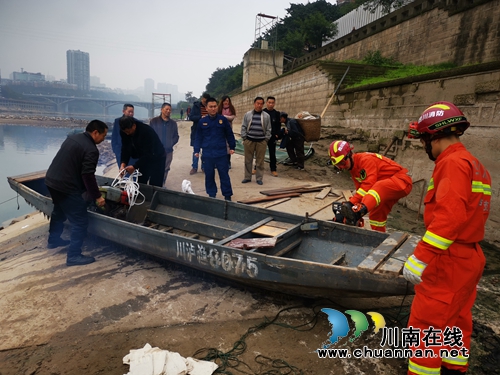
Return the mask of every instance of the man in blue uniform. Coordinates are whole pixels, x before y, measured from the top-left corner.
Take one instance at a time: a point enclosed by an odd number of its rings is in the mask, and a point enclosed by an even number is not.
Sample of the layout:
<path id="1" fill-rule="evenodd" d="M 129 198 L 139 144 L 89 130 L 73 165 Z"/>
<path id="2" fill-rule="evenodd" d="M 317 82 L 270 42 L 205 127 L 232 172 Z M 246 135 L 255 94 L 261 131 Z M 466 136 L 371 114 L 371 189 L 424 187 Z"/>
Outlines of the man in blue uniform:
<path id="1" fill-rule="evenodd" d="M 229 164 L 227 156 L 227 150 L 226 141 L 229 146 L 230 154 L 234 154 L 236 144 L 234 135 L 229 121 L 223 116 L 217 113 L 218 106 L 215 98 L 208 98 L 206 104 L 208 115 L 200 119 L 197 126 L 194 144 L 194 149 L 195 157 L 199 157 L 200 149 L 203 149 L 203 158 L 205 177 L 205 186 L 207 194 L 211 197 L 215 198 L 217 193 L 217 187 L 215 181 L 215 168 L 217 168 L 220 180 L 222 194 L 226 200 L 230 201 L 233 194 L 229 173 Z"/>

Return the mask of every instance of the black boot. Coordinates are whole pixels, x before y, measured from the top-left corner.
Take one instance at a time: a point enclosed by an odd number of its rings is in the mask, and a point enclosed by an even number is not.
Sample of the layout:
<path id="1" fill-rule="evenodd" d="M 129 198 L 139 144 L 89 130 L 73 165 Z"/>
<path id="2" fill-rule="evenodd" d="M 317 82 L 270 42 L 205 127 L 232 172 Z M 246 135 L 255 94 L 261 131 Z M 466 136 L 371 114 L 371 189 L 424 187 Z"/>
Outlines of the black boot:
<path id="1" fill-rule="evenodd" d="M 95 262 L 95 258 L 94 257 L 86 256 L 80 254 L 78 255 L 72 255 L 67 257 L 67 263 L 66 261 L 67 266 L 73 266 L 84 265 L 89 264 Z"/>
<path id="2" fill-rule="evenodd" d="M 447 367 L 442 366 L 441 369 L 441 375 L 462 375 L 466 374 L 466 372 L 462 372 L 458 370 L 454 370 L 446 368 Z"/>

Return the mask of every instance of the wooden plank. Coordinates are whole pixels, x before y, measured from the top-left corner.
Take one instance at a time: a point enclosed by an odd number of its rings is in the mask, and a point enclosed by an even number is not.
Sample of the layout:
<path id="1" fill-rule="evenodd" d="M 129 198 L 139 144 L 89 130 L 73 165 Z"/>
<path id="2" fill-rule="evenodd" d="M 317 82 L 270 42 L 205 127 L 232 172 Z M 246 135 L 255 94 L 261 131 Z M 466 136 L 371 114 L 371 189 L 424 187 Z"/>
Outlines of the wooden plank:
<path id="1" fill-rule="evenodd" d="M 236 238 L 240 237 L 245 234 L 249 233 L 256 228 L 257 228 L 273 220 L 273 218 L 272 217 L 268 217 L 264 219 L 251 226 L 248 227 L 243 230 L 236 233 L 216 243 L 216 245 L 223 245 L 231 241 Z"/>
<path id="2" fill-rule="evenodd" d="M 317 209 L 308 215 L 311 216 L 312 216 L 322 210 L 330 206 L 335 202 L 341 199 L 343 197 L 338 197 L 328 203 L 329 204 L 324 205 L 318 209 Z"/>
<path id="3" fill-rule="evenodd" d="M 281 194 L 294 193 L 306 193 L 318 191 L 322 190 L 325 187 L 330 185 L 328 184 L 324 184 L 317 186 L 313 187 L 309 187 L 297 189 L 295 188 L 285 189 L 281 191 L 278 193 L 273 193 L 265 192 L 261 191 L 260 193 L 268 196 L 272 196 Z"/>
<path id="4" fill-rule="evenodd" d="M 403 243 L 396 251 L 382 266 L 378 268 L 377 272 L 389 274 L 396 276 L 401 274 L 404 264 L 410 255 L 413 254 L 414 250 L 421 238 L 420 236 L 413 235 Z"/>
<path id="5" fill-rule="evenodd" d="M 274 200 L 287 197 L 296 197 L 300 196 L 300 193 L 289 193 L 287 194 L 277 195 L 273 196 L 257 197 L 244 200 L 242 200 L 236 201 L 239 203 L 249 204 L 262 202 Z"/>
<path id="6" fill-rule="evenodd" d="M 341 197 L 339 196 L 343 196 L 342 191 L 343 190 L 335 189 L 332 188 L 331 193 L 335 195 Z"/>
<path id="7" fill-rule="evenodd" d="M 157 229 L 162 232 L 167 232 L 171 233 L 173 230 L 173 228 L 169 226 L 165 226 L 159 225 L 161 226 Z"/>
<path id="8" fill-rule="evenodd" d="M 147 219 L 153 223 L 180 229 L 188 232 L 195 233 L 212 238 L 222 238 L 225 236 L 230 236 L 237 232 L 237 230 L 231 229 L 217 224 L 221 223 L 223 221 L 212 220 L 212 222 L 189 219 L 152 210 L 147 210 Z"/>
<path id="9" fill-rule="evenodd" d="M 342 190 L 342 194 L 345 200 L 348 201 L 349 201 L 349 198 L 352 197 L 352 194 L 350 190 Z"/>
<path id="10" fill-rule="evenodd" d="M 286 231 L 286 229 L 275 227 L 268 225 L 264 225 L 260 227 L 253 230 L 252 233 L 261 235 L 269 237 L 274 237 L 279 235 Z"/>
<path id="11" fill-rule="evenodd" d="M 289 223 L 277 221 L 272 220 L 268 223 L 257 228 L 252 231 L 252 233 L 258 234 L 271 237 L 279 236 L 285 232 L 289 229 L 296 226 L 296 224 Z"/>
<path id="12" fill-rule="evenodd" d="M 273 227 L 287 229 L 291 228 L 296 226 L 296 223 L 292 223 L 284 222 L 273 220 L 274 221 L 270 221 L 267 225 Z"/>
<path id="13" fill-rule="evenodd" d="M 302 240 L 300 237 L 299 239 L 293 242 L 289 245 L 281 250 L 275 254 L 271 255 L 274 256 L 279 257 L 284 255 L 298 246 L 299 246 Z"/>
<path id="14" fill-rule="evenodd" d="M 331 191 L 331 187 L 326 187 L 322 189 L 320 193 L 318 193 L 315 197 L 315 199 L 324 199 L 330 192 Z"/>
<path id="15" fill-rule="evenodd" d="M 266 195 L 270 194 L 274 194 L 274 195 L 283 193 L 283 191 L 285 191 L 287 192 L 291 190 L 304 188 L 312 186 L 310 185 L 300 185 L 302 186 L 297 186 L 286 188 L 275 189 L 271 190 L 262 191 L 259 193 Z"/>
<path id="16" fill-rule="evenodd" d="M 357 267 L 359 270 L 368 271 L 373 273 L 381 264 L 385 260 L 407 239 L 408 235 L 407 233 L 399 232 L 395 232 L 387 238 L 364 259 Z"/>
<path id="17" fill-rule="evenodd" d="M 277 205 L 290 200 L 291 198 L 289 197 L 287 198 L 282 198 L 275 201 L 271 201 L 271 202 L 264 204 L 261 206 L 260 207 L 264 208 L 268 208 L 272 206 Z"/>
<path id="18" fill-rule="evenodd" d="M 277 239 L 275 238 L 249 238 L 245 239 L 237 238 L 226 244 L 226 246 L 239 249 L 248 250 L 246 249 L 267 248 L 271 248 L 275 247 Z"/>

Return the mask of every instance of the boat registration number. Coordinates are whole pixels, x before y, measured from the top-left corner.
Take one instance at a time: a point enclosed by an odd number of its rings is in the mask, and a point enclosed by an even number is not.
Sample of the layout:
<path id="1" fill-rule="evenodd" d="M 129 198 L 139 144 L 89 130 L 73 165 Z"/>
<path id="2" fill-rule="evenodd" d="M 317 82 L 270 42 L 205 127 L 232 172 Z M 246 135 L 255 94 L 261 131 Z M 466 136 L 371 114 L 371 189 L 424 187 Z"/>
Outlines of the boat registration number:
<path id="1" fill-rule="evenodd" d="M 217 269 L 221 269 L 227 272 L 237 275 L 245 274 L 252 278 L 258 277 L 259 265 L 256 257 L 241 254 L 209 247 L 202 244 L 197 244 L 186 241 L 177 241 L 177 249 L 176 256 L 191 263 L 193 262 L 197 262 L 202 265 Z"/>

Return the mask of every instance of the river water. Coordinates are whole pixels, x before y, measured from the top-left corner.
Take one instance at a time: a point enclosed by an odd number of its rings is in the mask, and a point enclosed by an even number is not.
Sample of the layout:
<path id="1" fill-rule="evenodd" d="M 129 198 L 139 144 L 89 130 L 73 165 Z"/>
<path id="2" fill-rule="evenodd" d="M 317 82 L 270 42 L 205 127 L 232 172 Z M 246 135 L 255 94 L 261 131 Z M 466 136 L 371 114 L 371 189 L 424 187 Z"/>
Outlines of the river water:
<path id="1" fill-rule="evenodd" d="M 13 125 L 0 125 L 0 176 L 0 225 L 4 226 L 10 219 L 19 217 L 35 210 L 29 205 L 11 189 L 7 181 L 7 177 L 48 169 L 50 163 L 68 134 L 78 131 L 83 131 L 83 129 L 53 128 L 35 126 Z"/>

